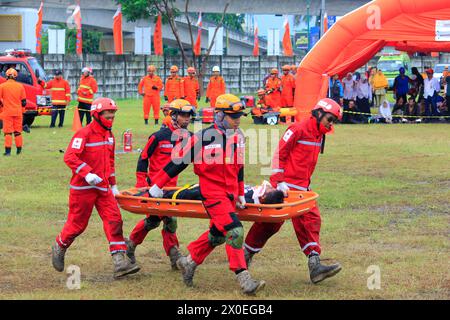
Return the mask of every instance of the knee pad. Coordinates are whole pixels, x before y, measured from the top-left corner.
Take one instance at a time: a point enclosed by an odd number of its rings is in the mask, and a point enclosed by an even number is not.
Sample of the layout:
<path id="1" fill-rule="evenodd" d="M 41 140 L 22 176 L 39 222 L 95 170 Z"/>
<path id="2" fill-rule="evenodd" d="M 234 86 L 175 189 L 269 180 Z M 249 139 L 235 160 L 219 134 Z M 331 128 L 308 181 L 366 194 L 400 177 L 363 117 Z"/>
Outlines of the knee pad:
<path id="1" fill-rule="evenodd" d="M 238 226 L 240 227 L 235 227 L 229 230 L 228 231 L 226 235 L 226 243 L 232 247 L 236 249 L 241 249 L 243 245 L 244 235 L 244 230 L 242 226 Z"/>
<path id="2" fill-rule="evenodd" d="M 219 246 L 220 245 L 226 242 L 226 238 L 223 234 L 222 232 L 221 232 L 213 225 L 210 229 L 208 236 L 209 244 L 213 247 Z"/>
<path id="3" fill-rule="evenodd" d="M 159 227 L 161 221 L 159 217 L 155 216 L 151 216 L 144 219 L 144 226 L 145 230 L 149 231 L 154 229 L 158 227 Z"/>
<path id="4" fill-rule="evenodd" d="M 21 135 L 21 133 L 19 132 L 14 132 L 14 136 L 16 136 L 16 137 Z"/>
<path id="5" fill-rule="evenodd" d="M 170 233 L 175 233 L 177 229 L 177 221 L 176 217 L 165 217 L 164 219 L 164 223 L 163 228 L 164 230 Z"/>

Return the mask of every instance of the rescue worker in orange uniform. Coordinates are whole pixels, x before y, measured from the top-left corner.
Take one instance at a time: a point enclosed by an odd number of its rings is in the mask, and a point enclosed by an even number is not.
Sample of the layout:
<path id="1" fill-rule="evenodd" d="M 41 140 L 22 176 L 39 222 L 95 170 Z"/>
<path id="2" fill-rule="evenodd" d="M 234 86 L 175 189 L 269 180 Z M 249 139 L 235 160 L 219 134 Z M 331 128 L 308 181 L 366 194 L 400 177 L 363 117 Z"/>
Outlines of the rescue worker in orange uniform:
<path id="1" fill-rule="evenodd" d="M 292 75 L 294 75 L 294 77 L 296 77 L 297 71 L 297 66 L 295 65 L 291 65 L 290 67 Z"/>
<path id="2" fill-rule="evenodd" d="M 285 108 L 289 108 L 293 107 L 294 103 L 295 85 L 295 77 L 290 72 L 291 68 L 292 67 L 288 65 L 284 65 L 282 68 L 283 74 L 281 77 L 282 90 L 281 93 L 281 107 Z"/>
<path id="3" fill-rule="evenodd" d="M 171 102 L 176 99 L 185 99 L 184 84 L 184 79 L 179 76 L 178 73 L 179 68 L 175 65 L 174 65 L 170 67 L 170 73 L 171 75 L 167 78 L 165 86 L 164 95 L 165 100 L 169 102 Z"/>
<path id="4" fill-rule="evenodd" d="M 304 191 L 310 190 L 311 178 L 315 170 L 319 155 L 323 151 L 326 134 L 331 132 L 334 124 L 342 118 L 342 112 L 339 104 L 328 98 L 320 99 L 311 112 L 311 116 L 293 124 L 287 129 L 280 141 L 272 160 L 272 173 L 270 180 L 272 186 L 283 192 L 286 198 L 290 189 Z M 301 249 L 308 258 L 308 264 L 311 282 L 316 283 L 335 275 L 341 270 L 341 264 L 325 265 L 321 264 L 320 258 L 321 250 L 320 240 L 321 218 L 318 206 L 314 206 L 300 216 L 293 218 L 292 223 Z M 254 255 L 260 252 L 270 237 L 277 233 L 284 222 L 269 223 L 263 222 L 255 222 L 247 234 L 244 245 L 247 265 L 249 265 Z"/>
<path id="5" fill-rule="evenodd" d="M 162 122 L 162 127 L 167 126 L 172 122 L 172 118 L 170 114 L 170 103 L 166 102 L 161 108 L 162 112 L 163 112 L 164 118 Z"/>
<path id="6" fill-rule="evenodd" d="M 275 111 L 279 111 L 281 104 L 281 87 L 282 85 L 281 80 L 278 76 L 278 70 L 274 68 L 272 70 L 271 68 L 270 76 L 267 80 L 265 87 L 267 96 L 266 97 L 266 105 L 271 108 Z"/>
<path id="7" fill-rule="evenodd" d="M 188 75 L 189 76 L 184 77 L 184 91 L 186 98 L 187 101 L 189 101 L 191 105 L 197 107 L 197 102 L 200 98 L 200 90 L 198 78 L 196 76 L 196 71 L 194 67 L 190 67 L 187 69 Z"/>
<path id="8" fill-rule="evenodd" d="M 22 130 L 23 114 L 27 102 L 26 97 L 25 87 L 20 83 L 15 81 L 18 75 L 16 70 L 10 67 L 5 73 L 7 81 L 0 85 L 0 106 L 2 110 L 3 131 L 5 138 L 4 147 L 5 145 L 5 151 L 4 156 L 10 156 L 13 139 L 12 137 L 14 133 L 14 137 L 16 148 L 16 153 L 20 155 L 23 145 L 23 139 L 21 134 Z"/>
<path id="9" fill-rule="evenodd" d="M 94 99 L 94 94 L 98 91 L 98 87 L 97 83 L 95 79 L 92 75 L 92 69 L 85 67 L 82 70 L 82 74 L 77 92 L 78 98 L 78 106 L 81 125 L 86 114 L 86 124 L 89 124 L 91 121 L 91 116 L 90 112 L 92 103 Z"/>
<path id="10" fill-rule="evenodd" d="M 160 130 L 151 135 L 138 160 L 136 172 L 136 187 L 141 188 L 150 186 L 155 175 L 160 170 L 181 150 L 186 143 L 188 139 L 192 134 L 187 129 L 191 119 L 195 114 L 195 108 L 187 100 L 181 99 L 177 99 L 170 103 L 169 112 L 171 121 L 167 125 L 163 125 Z M 163 227 L 161 231 L 164 249 L 171 262 L 172 269 L 177 270 L 176 261 L 181 255 L 177 236 L 176 232 L 177 228 L 177 217 L 163 216 L 147 215 L 147 217 L 139 222 L 133 229 L 127 242 L 127 254 L 131 261 L 135 261 L 135 253 L 136 247 L 142 243 L 150 230 L 156 229 L 163 221 Z M 168 182 L 167 186 L 175 187 L 177 185 L 178 175 Z"/>
<path id="11" fill-rule="evenodd" d="M 223 94 L 225 94 L 226 87 L 225 82 L 222 76 L 220 76 L 220 70 L 219 66 L 214 66 L 212 70 L 213 72 L 213 76 L 211 77 L 207 87 L 206 97 L 205 102 L 210 102 L 210 107 L 215 107 L 217 97 Z"/>
<path id="12" fill-rule="evenodd" d="M 54 79 L 53 79 L 46 83 L 39 78 L 38 83 L 46 89 L 50 89 L 51 91 L 52 109 L 51 122 L 50 126 L 51 128 L 55 127 L 56 121 L 59 113 L 59 122 L 58 127 L 63 127 L 66 106 L 70 103 L 71 97 L 71 91 L 69 83 L 63 78 L 61 70 L 56 70 L 54 74 Z"/>
<path id="13" fill-rule="evenodd" d="M 266 106 L 265 97 L 266 93 L 265 90 L 260 88 L 257 92 L 258 98 L 258 100 L 255 106 L 255 107 L 252 108 L 251 114 L 254 116 L 260 117 L 261 116 L 265 113 L 268 112 L 268 108 Z"/>
<path id="14" fill-rule="evenodd" d="M 52 263 L 54 268 L 60 272 L 64 271 L 65 259 L 65 253 L 75 239 L 85 231 L 92 213 L 94 205 L 103 222 L 103 228 L 109 244 L 109 251 L 112 256 L 114 268 L 114 278 L 120 278 L 126 275 L 134 273 L 141 270 L 136 263 L 132 263 L 126 255 L 127 248 L 123 234 L 122 227 L 123 223 L 120 211 L 115 196 L 119 193 L 116 182 L 115 171 L 115 139 L 111 130 L 118 107 L 112 99 L 106 98 L 98 98 L 93 102 L 91 114 L 95 121 L 77 131 L 73 137 L 64 155 L 64 161 L 73 173 L 70 183 L 69 204 L 68 218 L 52 247 Z"/>
<path id="15" fill-rule="evenodd" d="M 148 125 L 148 121 L 150 109 L 151 107 L 153 110 L 155 124 L 158 124 L 159 119 L 160 105 L 160 92 L 163 87 L 163 82 L 159 76 L 155 75 L 156 69 L 154 65 L 149 65 L 147 69 L 148 74 L 140 80 L 138 87 L 138 93 L 143 96 L 143 105 L 144 121 L 146 125 Z"/>
<path id="16" fill-rule="evenodd" d="M 153 176 L 151 182 L 152 186 L 148 191 L 150 196 L 156 198 L 162 198 L 164 193 L 162 188 L 183 171 L 190 163 L 194 163 L 194 173 L 199 176 L 199 184 L 203 200 L 203 205 L 207 211 L 210 221 L 210 228 L 203 233 L 199 238 L 188 245 L 189 255 L 180 257 L 175 263 L 181 271 L 184 283 L 188 286 L 193 286 L 193 279 L 196 269 L 215 248 L 224 243 L 229 263 L 229 268 L 236 274 L 236 278 L 244 294 L 252 295 L 265 287 L 265 282 L 253 279 L 247 269 L 243 247 L 244 230 L 236 211 L 236 206 L 243 208 L 246 204 L 244 188 L 244 170 L 245 138 L 240 128 L 240 118 L 244 113 L 245 107 L 238 97 L 230 94 L 224 94 L 217 98 L 215 110 L 216 114 L 214 124 L 198 132 L 189 139 L 181 157 L 175 157 Z"/>

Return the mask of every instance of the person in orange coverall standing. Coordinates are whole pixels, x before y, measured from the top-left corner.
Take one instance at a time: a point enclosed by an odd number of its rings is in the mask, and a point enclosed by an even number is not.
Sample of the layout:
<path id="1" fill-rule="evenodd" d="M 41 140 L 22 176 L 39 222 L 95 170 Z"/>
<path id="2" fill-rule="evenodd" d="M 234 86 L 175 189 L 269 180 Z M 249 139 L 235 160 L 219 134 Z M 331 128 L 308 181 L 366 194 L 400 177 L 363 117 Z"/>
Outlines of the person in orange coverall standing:
<path id="1" fill-rule="evenodd" d="M 4 156 L 10 156 L 13 140 L 12 136 L 14 135 L 15 144 L 17 149 L 15 153 L 20 154 L 23 146 L 23 139 L 21 134 L 22 130 L 23 114 L 27 101 L 26 100 L 26 95 L 24 86 L 20 83 L 15 81 L 18 75 L 16 70 L 10 67 L 6 72 L 7 81 L 0 85 L 0 106 L 2 108 L 3 131 L 5 138 L 5 143 L 4 141 L 5 151 Z"/>
<path id="2" fill-rule="evenodd" d="M 170 67 L 170 73 L 171 75 L 167 78 L 165 86 L 164 95 L 165 101 L 171 102 L 176 99 L 185 99 L 184 84 L 184 79 L 179 76 L 178 74 L 178 70 L 179 70 L 177 66 L 174 65 Z"/>
<path id="3" fill-rule="evenodd" d="M 148 74 L 141 79 L 138 86 L 138 93 L 143 96 L 143 104 L 144 124 L 148 125 L 149 114 L 151 107 L 153 110 L 155 124 L 158 124 L 159 119 L 160 105 L 160 92 L 163 87 L 163 83 L 160 77 L 155 74 L 156 70 L 155 66 L 149 65 L 147 69 Z"/>
<path id="4" fill-rule="evenodd" d="M 200 90 L 198 78 L 196 76 L 196 72 L 195 68 L 191 67 L 187 68 L 188 76 L 184 77 L 184 91 L 186 98 L 186 100 L 190 102 L 191 105 L 197 107 L 197 102 L 200 98 Z"/>
<path id="5" fill-rule="evenodd" d="M 210 102 L 210 107 L 215 107 L 217 97 L 223 94 L 225 94 L 226 86 L 225 82 L 222 76 L 220 76 L 220 70 L 219 66 L 214 66 L 212 70 L 213 72 L 213 76 L 211 77 L 207 87 L 206 97 L 205 102 Z"/>

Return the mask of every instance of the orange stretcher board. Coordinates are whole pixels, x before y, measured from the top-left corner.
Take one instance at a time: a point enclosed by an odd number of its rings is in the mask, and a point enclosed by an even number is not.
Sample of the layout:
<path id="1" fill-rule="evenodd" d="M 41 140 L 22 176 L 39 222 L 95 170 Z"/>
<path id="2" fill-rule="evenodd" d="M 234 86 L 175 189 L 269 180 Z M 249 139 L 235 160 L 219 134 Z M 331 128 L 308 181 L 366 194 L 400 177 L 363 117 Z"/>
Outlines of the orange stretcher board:
<path id="1" fill-rule="evenodd" d="M 137 196 L 132 195 L 143 190 L 134 188 L 122 191 L 116 196 L 119 206 L 124 210 L 137 214 L 169 216 L 210 219 L 204 208 L 201 201 L 197 200 L 166 199 Z M 316 199 L 320 196 L 312 191 L 289 191 L 289 195 L 282 204 L 246 204 L 246 209 L 235 209 L 241 221 L 279 222 L 299 216 L 307 212 L 316 206 Z M 163 188 L 166 190 L 174 190 L 179 188 Z"/>

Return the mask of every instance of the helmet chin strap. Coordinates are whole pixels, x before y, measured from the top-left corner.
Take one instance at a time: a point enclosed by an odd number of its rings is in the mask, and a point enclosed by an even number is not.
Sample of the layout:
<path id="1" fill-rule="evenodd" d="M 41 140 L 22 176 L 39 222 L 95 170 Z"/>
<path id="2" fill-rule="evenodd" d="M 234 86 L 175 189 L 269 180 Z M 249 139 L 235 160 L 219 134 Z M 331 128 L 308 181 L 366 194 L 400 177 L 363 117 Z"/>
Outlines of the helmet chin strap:
<path id="1" fill-rule="evenodd" d="M 94 120 L 103 128 L 106 130 L 111 131 L 112 128 L 111 127 L 107 127 L 102 123 L 100 119 L 95 116 L 93 116 Z"/>

